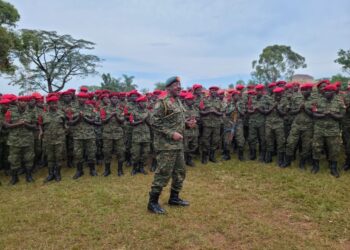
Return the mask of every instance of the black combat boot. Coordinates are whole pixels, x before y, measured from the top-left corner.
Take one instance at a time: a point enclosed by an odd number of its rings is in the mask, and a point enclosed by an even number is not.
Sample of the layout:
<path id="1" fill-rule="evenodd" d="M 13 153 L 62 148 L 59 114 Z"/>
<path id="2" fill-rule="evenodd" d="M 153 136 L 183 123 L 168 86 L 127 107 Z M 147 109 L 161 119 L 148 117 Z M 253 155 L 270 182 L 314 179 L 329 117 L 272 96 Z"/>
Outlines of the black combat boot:
<path id="1" fill-rule="evenodd" d="M 209 161 L 214 162 L 212 163 L 217 163 L 217 161 L 215 157 L 215 150 L 211 150 L 209 156 Z"/>
<path id="2" fill-rule="evenodd" d="M 249 155 L 250 160 L 256 160 L 256 149 L 254 148 L 250 148 L 250 157 Z"/>
<path id="3" fill-rule="evenodd" d="M 244 150 L 242 148 L 238 148 L 238 158 L 240 161 L 244 161 Z"/>
<path id="4" fill-rule="evenodd" d="M 138 164 L 136 163 L 134 163 L 133 166 L 131 173 L 131 175 L 136 175 L 138 172 Z"/>
<path id="5" fill-rule="evenodd" d="M 77 179 L 84 175 L 83 169 L 83 165 L 82 163 L 78 163 L 77 166 L 77 170 L 74 176 L 73 175 L 73 179 Z"/>
<path id="6" fill-rule="evenodd" d="M 180 206 L 189 206 L 189 202 L 181 199 L 179 197 L 179 192 L 175 191 L 172 188 L 171 191 L 170 197 L 168 203 L 169 205 Z"/>
<path id="7" fill-rule="evenodd" d="M 158 202 L 160 194 L 161 193 L 154 193 L 150 192 L 149 195 L 149 200 L 148 205 L 147 207 L 150 212 L 157 214 L 165 214 L 165 210 L 160 206 Z"/>
<path id="8" fill-rule="evenodd" d="M 315 160 L 314 158 L 313 162 L 313 166 L 311 170 L 311 173 L 316 174 L 319 170 L 319 160 Z"/>
<path id="9" fill-rule="evenodd" d="M 90 172 L 90 176 L 97 176 L 98 175 L 96 171 L 95 164 L 94 162 L 89 162 L 88 164 Z"/>
<path id="10" fill-rule="evenodd" d="M 48 169 L 48 175 L 45 180 L 44 183 L 50 182 L 51 181 L 55 179 L 54 172 L 54 170 L 55 166 L 50 166 Z"/>
<path id="11" fill-rule="evenodd" d="M 285 159 L 283 167 L 286 168 L 290 166 L 291 166 L 291 161 L 292 163 L 293 156 L 287 155 L 285 155 Z"/>
<path id="12" fill-rule="evenodd" d="M 11 172 L 11 179 L 9 185 L 14 185 L 19 182 L 18 174 L 17 170 L 13 170 L 9 171 Z"/>
<path id="13" fill-rule="evenodd" d="M 105 163 L 105 170 L 103 174 L 103 176 L 107 177 L 108 176 L 111 174 L 111 167 L 110 169 L 111 163 Z"/>
<path id="14" fill-rule="evenodd" d="M 26 181 L 30 183 L 33 182 L 34 182 L 34 180 L 32 176 L 32 169 L 30 168 L 25 168 L 26 180 Z"/>
<path id="15" fill-rule="evenodd" d="M 278 153 L 278 166 L 282 168 L 284 168 L 285 160 L 285 154 L 284 152 L 282 153 Z"/>
<path id="16" fill-rule="evenodd" d="M 225 149 L 223 153 L 223 155 L 222 159 L 226 161 L 231 159 L 230 152 L 229 150 Z"/>
<path id="17" fill-rule="evenodd" d="M 124 175 L 123 170 L 123 161 L 118 161 L 118 172 L 117 170 L 118 174 L 119 178 L 120 176 Z"/>
<path id="18" fill-rule="evenodd" d="M 207 152 L 203 151 L 202 154 L 202 159 L 201 160 L 202 164 L 207 164 L 208 162 L 208 157 Z"/>
<path id="19" fill-rule="evenodd" d="M 331 165 L 330 170 L 331 175 L 337 178 L 341 177 L 340 176 L 338 172 L 337 165 L 337 161 L 331 161 Z"/>
<path id="20" fill-rule="evenodd" d="M 299 163 L 299 168 L 302 170 L 306 170 L 306 165 L 305 167 L 306 161 L 306 159 L 304 158 L 300 158 Z"/>
<path id="21" fill-rule="evenodd" d="M 139 167 L 138 171 L 143 174 L 146 175 L 147 175 L 147 173 L 145 169 L 144 168 L 144 163 L 143 162 L 139 162 Z"/>
<path id="22" fill-rule="evenodd" d="M 266 153 L 265 162 L 266 163 L 271 163 L 272 161 L 272 153 L 273 152 L 269 151 Z"/>
<path id="23" fill-rule="evenodd" d="M 343 166 L 343 170 L 346 171 L 348 171 L 350 168 L 350 158 L 348 157 L 347 157 L 345 162 Z"/>
<path id="24" fill-rule="evenodd" d="M 61 180 L 61 167 L 60 165 L 56 165 L 54 169 L 54 175 L 56 182 L 62 181 Z"/>
<path id="25" fill-rule="evenodd" d="M 152 161 L 150 170 L 151 172 L 155 172 L 157 167 L 157 162 L 156 158 L 153 158 Z"/>
<path id="26" fill-rule="evenodd" d="M 259 153 L 259 161 L 261 162 L 265 162 L 265 159 L 266 151 L 264 151 L 260 150 Z"/>
<path id="27" fill-rule="evenodd" d="M 191 154 L 187 153 L 185 155 L 186 166 L 187 165 L 191 167 L 194 167 L 195 165 L 192 159 L 192 158 Z"/>

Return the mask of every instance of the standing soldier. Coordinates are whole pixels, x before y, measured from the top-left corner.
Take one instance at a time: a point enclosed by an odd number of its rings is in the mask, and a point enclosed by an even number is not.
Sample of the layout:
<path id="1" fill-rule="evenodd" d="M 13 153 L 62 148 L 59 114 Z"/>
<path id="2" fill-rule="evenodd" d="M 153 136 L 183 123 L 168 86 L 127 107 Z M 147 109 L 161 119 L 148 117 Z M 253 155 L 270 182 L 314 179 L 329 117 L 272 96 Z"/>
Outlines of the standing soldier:
<path id="1" fill-rule="evenodd" d="M 67 110 L 68 114 L 73 114 L 70 120 L 68 120 L 68 125 L 74 127 L 73 135 L 74 141 L 74 158 L 76 162 L 77 166 L 77 171 L 73 178 L 74 179 L 78 179 L 84 174 L 83 169 L 83 164 L 85 159 L 86 159 L 89 167 L 91 176 L 98 176 L 95 167 L 95 158 L 96 148 L 94 127 L 95 123 L 95 114 L 92 106 L 85 104 L 89 97 L 89 93 L 81 92 L 77 95 L 78 99 L 78 104 L 74 107 Z"/>
<path id="2" fill-rule="evenodd" d="M 8 156 L 8 147 L 7 143 L 8 135 L 8 131 L 5 127 L 3 123 L 7 120 L 5 120 L 5 115 L 9 109 L 10 107 L 11 100 L 2 98 L 0 101 L 0 108 L 1 106 L 0 115 L 0 170 L 8 171 L 9 169 Z"/>
<path id="3" fill-rule="evenodd" d="M 45 152 L 47 156 L 48 164 L 48 175 L 44 182 L 48 182 L 53 180 L 60 181 L 61 179 L 61 175 L 60 171 L 63 158 L 64 146 L 66 129 L 65 124 L 65 116 L 63 111 L 58 109 L 58 102 L 59 98 L 55 96 L 51 96 L 48 100 L 47 98 L 48 110 L 42 114 L 42 124 L 43 138 L 43 142 L 45 146 Z M 41 139 L 41 135 L 38 137 Z"/>
<path id="4" fill-rule="evenodd" d="M 317 106 L 313 109 L 313 115 L 315 118 L 314 126 L 313 145 L 313 149 L 314 165 L 311 173 L 317 173 L 319 170 L 319 161 L 321 157 L 324 146 L 325 144 L 328 154 L 328 158 L 330 165 L 330 174 L 338 178 L 339 174 L 337 168 L 337 158 L 340 151 L 340 122 L 343 117 L 345 112 L 345 108 L 335 97 L 336 85 L 328 85 L 323 88 L 323 97 L 316 102 Z"/>
<path id="5" fill-rule="evenodd" d="M 350 168 L 350 92 L 347 92 L 344 96 L 344 103 L 346 106 L 346 112 L 343 119 L 342 120 L 342 131 L 343 143 L 344 145 L 346 158 L 345 163 L 343 166 L 344 171 L 348 171 Z"/>
<path id="6" fill-rule="evenodd" d="M 181 85 L 179 77 L 172 77 L 166 81 L 166 87 L 168 92 L 168 96 L 165 96 L 160 99 L 155 106 L 152 125 L 154 129 L 154 134 L 155 146 L 158 152 L 157 158 L 158 166 L 155 173 L 150 193 L 149 194 L 150 196 L 148 206 L 148 210 L 157 214 L 164 214 L 165 210 L 159 205 L 158 200 L 163 188 L 165 187 L 171 178 L 172 178 L 170 198 L 168 202 L 170 205 L 181 206 L 188 206 L 190 203 L 179 198 L 179 192 L 181 191 L 186 174 L 186 171 L 184 159 L 184 150 L 183 137 L 185 126 L 185 119 L 184 115 L 185 109 L 178 98 L 181 89 Z"/>
<path id="7" fill-rule="evenodd" d="M 219 145 L 220 141 L 220 130 L 222 122 L 222 118 L 224 109 L 223 105 L 219 98 L 217 93 L 220 87 L 213 86 L 209 88 L 210 92 L 210 96 L 202 101 L 199 105 L 200 113 L 203 126 L 202 145 L 203 149 L 202 154 L 202 163 L 206 165 L 208 155 L 209 153 L 209 160 L 214 163 L 217 162 L 215 158 L 215 152 Z"/>
<path id="8" fill-rule="evenodd" d="M 26 175 L 26 182 L 33 182 L 34 180 L 32 177 L 32 169 L 34 162 L 34 138 L 33 131 L 37 127 L 35 118 L 27 109 L 27 102 L 31 99 L 27 96 L 20 96 L 17 101 L 17 105 L 10 108 L 5 115 L 5 120 L 4 125 L 9 131 L 8 141 L 7 143 L 9 147 L 9 160 L 11 167 L 11 179 L 10 184 L 15 185 L 19 181 L 18 176 L 18 170 L 21 168 L 23 164 Z"/>

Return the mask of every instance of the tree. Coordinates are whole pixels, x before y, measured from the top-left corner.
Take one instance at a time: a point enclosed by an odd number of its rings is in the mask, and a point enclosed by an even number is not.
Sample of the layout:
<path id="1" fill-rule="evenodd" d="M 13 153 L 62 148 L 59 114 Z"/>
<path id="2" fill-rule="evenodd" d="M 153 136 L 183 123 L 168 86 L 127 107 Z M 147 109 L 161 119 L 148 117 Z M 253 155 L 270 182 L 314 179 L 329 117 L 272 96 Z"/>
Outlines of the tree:
<path id="1" fill-rule="evenodd" d="M 155 89 L 161 90 L 165 90 L 166 88 L 166 84 L 161 82 L 157 82 L 156 84 L 155 82 Z"/>
<path id="2" fill-rule="evenodd" d="M 145 94 L 149 92 L 149 89 L 147 88 L 142 88 L 140 91 L 141 93 L 145 95 Z"/>
<path id="3" fill-rule="evenodd" d="M 348 74 L 350 74 L 350 50 L 346 51 L 342 49 L 338 51 L 338 59 L 337 59 L 334 61 L 342 66 L 342 70 Z"/>
<path id="4" fill-rule="evenodd" d="M 123 73 L 122 78 L 115 78 L 110 75 L 110 73 L 106 73 L 108 74 L 102 74 L 102 78 L 101 89 L 104 89 L 116 92 L 127 92 L 137 88 L 138 87 L 137 85 L 133 83 L 134 77 L 135 76 L 129 76 L 124 74 Z"/>
<path id="5" fill-rule="evenodd" d="M 126 92 L 136 89 L 138 87 L 137 85 L 133 83 L 134 77 L 135 76 L 129 76 L 124 74 L 122 75 L 123 79 L 122 85 L 123 87 L 123 91 Z"/>
<path id="6" fill-rule="evenodd" d="M 253 78 L 259 82 L 263 82 L 267 83 L 276 81 L 281 78 L 290 79 L 293 75 L 295 70 L 299 68 L 304 68 L 308 65 L 305 64 L 305 58 L 293 51 L 290 46 L 280 45 L 272 45 L 274 46 L 269 46 L 263 49 L 263 52 L 259 55 L 259 59 L 252 62 L 252 67 L 254 70 L 252 73 Z"/>
<path id="7" fill-rule="evenodd" d="M 46 92 L 57 92 L 63 89 L 67 83 L 74 77 L 79 77 L 83 78 L 89 75 L 97 74 L 96 68 L 101 60 L 97 56 L 83 53 L 94 49 L 94 43 L 81 39 L 75 39 L 69 35 L 59 35 L 53 31 L 29 30 L 21 30 L 19 37 L 20 43 L 20 48 L 17 53 L 21 63 L 22 67 L 16 75 L 12 78 L 11 85 L 18 85 L 23 89 L 35 90 L 40 89 Z"/>
<path id="8" fill-rule="evenodd" d="M 16 35 L 12 29 L 20 18 L 20 16 L 17 10 L 14 6 L 9 3 L 0 0 L 0 74 L 2 73 L 9 74 L 13 74 L 16 68 L 13 64 L 14 56 L 14 52 L 16 48 L 17 40 Z"/>
<path id="9" fill-rule="evenodd" d="M 234 84 L 232 83 L 231 82 L 228 86 L 228 88 L 232 89 L 233 87 L 234 89 Z"/>
<path id="10" fill-rule="evenodd" d="M 341 85 L 342 89 L 346 89 L 347 88 L 350 81 L 350 77 L 346 77 L 340 74 L 336 74 L 338 75 L 333 75 L 330 80 L 332 82 L 341 82 Z"/>
<path id="11" fill-rule="evenodd" d="M 236 85 L 240 84 L 241 85 L 245 85 L 245 82 L 242 80 L 238 80 L 236 83 Z"/>

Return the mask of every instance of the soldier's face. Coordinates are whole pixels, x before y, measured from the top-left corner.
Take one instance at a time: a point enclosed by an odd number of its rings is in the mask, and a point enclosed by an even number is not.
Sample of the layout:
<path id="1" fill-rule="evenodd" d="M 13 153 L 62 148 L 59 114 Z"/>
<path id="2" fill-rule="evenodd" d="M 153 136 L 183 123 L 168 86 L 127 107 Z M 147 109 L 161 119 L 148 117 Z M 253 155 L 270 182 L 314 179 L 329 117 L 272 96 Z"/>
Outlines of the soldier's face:
<path id="1" fill-rule="evenodd" d="M 55 110 L 55 112 L 58 108 L 58 106 L 57 102 L 49 102 L 49 109 L 51 110 Z"/>
<path id="2" fill-rule="evenodd" d="M 179 82 L 175 82 L 173 83 L 168 87 L 167 88 L 168 93 L 172 96 L 175 97 L 179 96 L 179 95 L 181 91 L 181 83 Z"/>
<path id="3" fill-rule="evenodd" d="M 26 108 L 27 104 L 27 102 L 21 101 L 19 101 L 18 104 L 18 106 L 22 109 Z"/>
<path id="4" fill-rule="evenodd" d="M 327 85 L 326 83 L 322 83 L 319 87 L 318 89 L 320 91 L 318 92 L 322 92 L 324 87 Z"/>
<path id="5" fill-rule="evenodd" d="M 35 107 L 36 101 L 37 100 L 34 99 L 30 100 L 31 101 L 27 104 L 31 107 Z"/>
<path id="6" fill-rule="evenodd" d="M 276 101 L 280 101 L 282 97 L 282 93 L 275 93 L 275 99 Z"/>
<path id="7" fill-rule="evenodd" d="M 210 89 L 210 95 L 213 97 L 217 97 L 217 90 L 212 89 L 211 91 Z"/>
<path id="8" fill-rule="evenodd" d="M 110 99 L 106 97 L 105 96 L 102 100 L 105 105 L 110 104 Z"/>
<path id="9" fill-rule="evenodd" d="M 185 102 L 188 106 L 192 106 L 194 104 L 194 100 L 190 99 L 185 99 Z"/>
<path id="10" fill-rule="evenodd" d="M 128 98 L 129 102 L 135 102 L 138 97 L 137 95 L 133 94 Z"/>
<path id="11" fill-rule="evenodd" d="M 78 98 L 78 100 L 79 104 L 84 105 L 82 104 L 86 104 L 84 103 L 88 100 L 85 98 Z"/>
<path id="12" fill-rule="evenodd" d="M 117 104 L 118 100 L 118 98 L 114 96 L 111 98 L 111 103 L 113 104 Z"/>
<path id="13" fill-rule="evenodd" d="M 311 94 L 311 89 L 306 89 L 301 91 L 302 95 L 306 98 L 310 96 Z"/>
<path id="14" fill-rule="evenodd" d="M 257 91 L 257 96 L 260 97 L 263 95 L 263 90 L 259 89 Z"/>
<path id="15" fill-rule="evenodd" d="M 298 92 L 299 90 L 299 85 L 295 85 L 293 88 L 294 93 L 295 92 Z"/>
<path id="16" fill-rule="evenodd" d="M 334 91 L 327 91 L 323 92 L 323 93 L 326 99 L 328 99 L 328 100 L 333 98 L 333 97 L 335 93 Z"/>
<path id="17" fill-rule="evenodd" d="M 72 98 L 71 95 L 63 95 L 63 97 L 62 98 L 65 103 L 69 103 L 70 102 Z"/>
<path id="18" fill-rule="evenodd" d="M 146 105 L 146 102 L 138 102 L 138 105 L 141 109 L 145 109 Z"/>
<path id="19" fill-rule="evenodd" d="M 194 94 L 197 96 L 201 95 L 202 91 L 202 88 L 197 88 L 194 90 Z"/>

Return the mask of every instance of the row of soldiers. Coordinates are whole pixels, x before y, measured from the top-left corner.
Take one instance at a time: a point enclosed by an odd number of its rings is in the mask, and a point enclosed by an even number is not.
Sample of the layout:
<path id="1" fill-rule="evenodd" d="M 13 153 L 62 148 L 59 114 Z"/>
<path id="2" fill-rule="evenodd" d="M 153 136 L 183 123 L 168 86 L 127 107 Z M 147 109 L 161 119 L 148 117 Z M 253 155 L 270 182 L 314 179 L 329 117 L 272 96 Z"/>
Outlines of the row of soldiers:
<path id="1" fill-rule="evenodd" d="M 203 165 L 209 161 L 216 162 L 216 151 L 221 148 L 224 161 L 231 159 L 232 150 L 237 151 L 238 159 L 243 161 L 245 149 L 249 147 L 249 159 L 268 163 L 272 162 L 273 156 L 277 155 L 277 164 L 283 168 L 290 166 L 299 148 L 299 167 L 304 170 L 308 162 L 312 162 L 312 173 L 318 173 L 322 154 L 326 155 L 332 175 L 339 177 L 337 161 L 343 140 L 346 157 L 344 170 L 350 169 L 350 96 L 348 91 L 340 92 L 340 84 L 324 80 L 317 83 L 288 83 L 281 81 L 264 85 L 247 86 L 237 85 L 235 89 L 224 90 L 214 85 L 206 90 L 199 84 L 194 84 L 190 89 L 181 91 L 180 96 L 184 110 L 186 127 L 183 140 L 185 149 L 185 161 L 188 166 L 194 166 L 193 157 L 200 154 Z M 77 179 L 84 174 L 84 164 L 86 162 L 91 176 L 97 176 L 95 164 L 104 161 L 104 176 L 110 175 L 112 159 L 116 155 L 118 176 L 122 176 L 124 161 L 132 166 L 132 175 L 139 173 L 146 174 L 145 165 L 151 160 L 151 171 L 155 171 L 157 164 L 156 160 L 157 150 L 165 145 L 153 144 L 153 131 L 152 112 L 156 104 L 163 101 L 167 96 L 167 92 L 159 90 L 143 95 L 135 90 L 125 93 L 100 90 L 89 92 L 87 88 L 81 87 L 79 93 L 72 89 L 59 93 L 52 93 L 45 97 L 36 93 L 30 96 L 2 95 L 0 101 L 1 110 L 0 115 L 1 128 L 0 135 L 0 165 L 11 177 L 11 184 L 17 184 L 19 172 L 24 172 L 28 183 L 33 181 L 32 173 L 44 158 L 48 168 L 48 175 L 45 181 L 61 180 L 61 163 L 66 160 L 68 167 L 76 166 L 76 172 L 73 178 Z"/>

